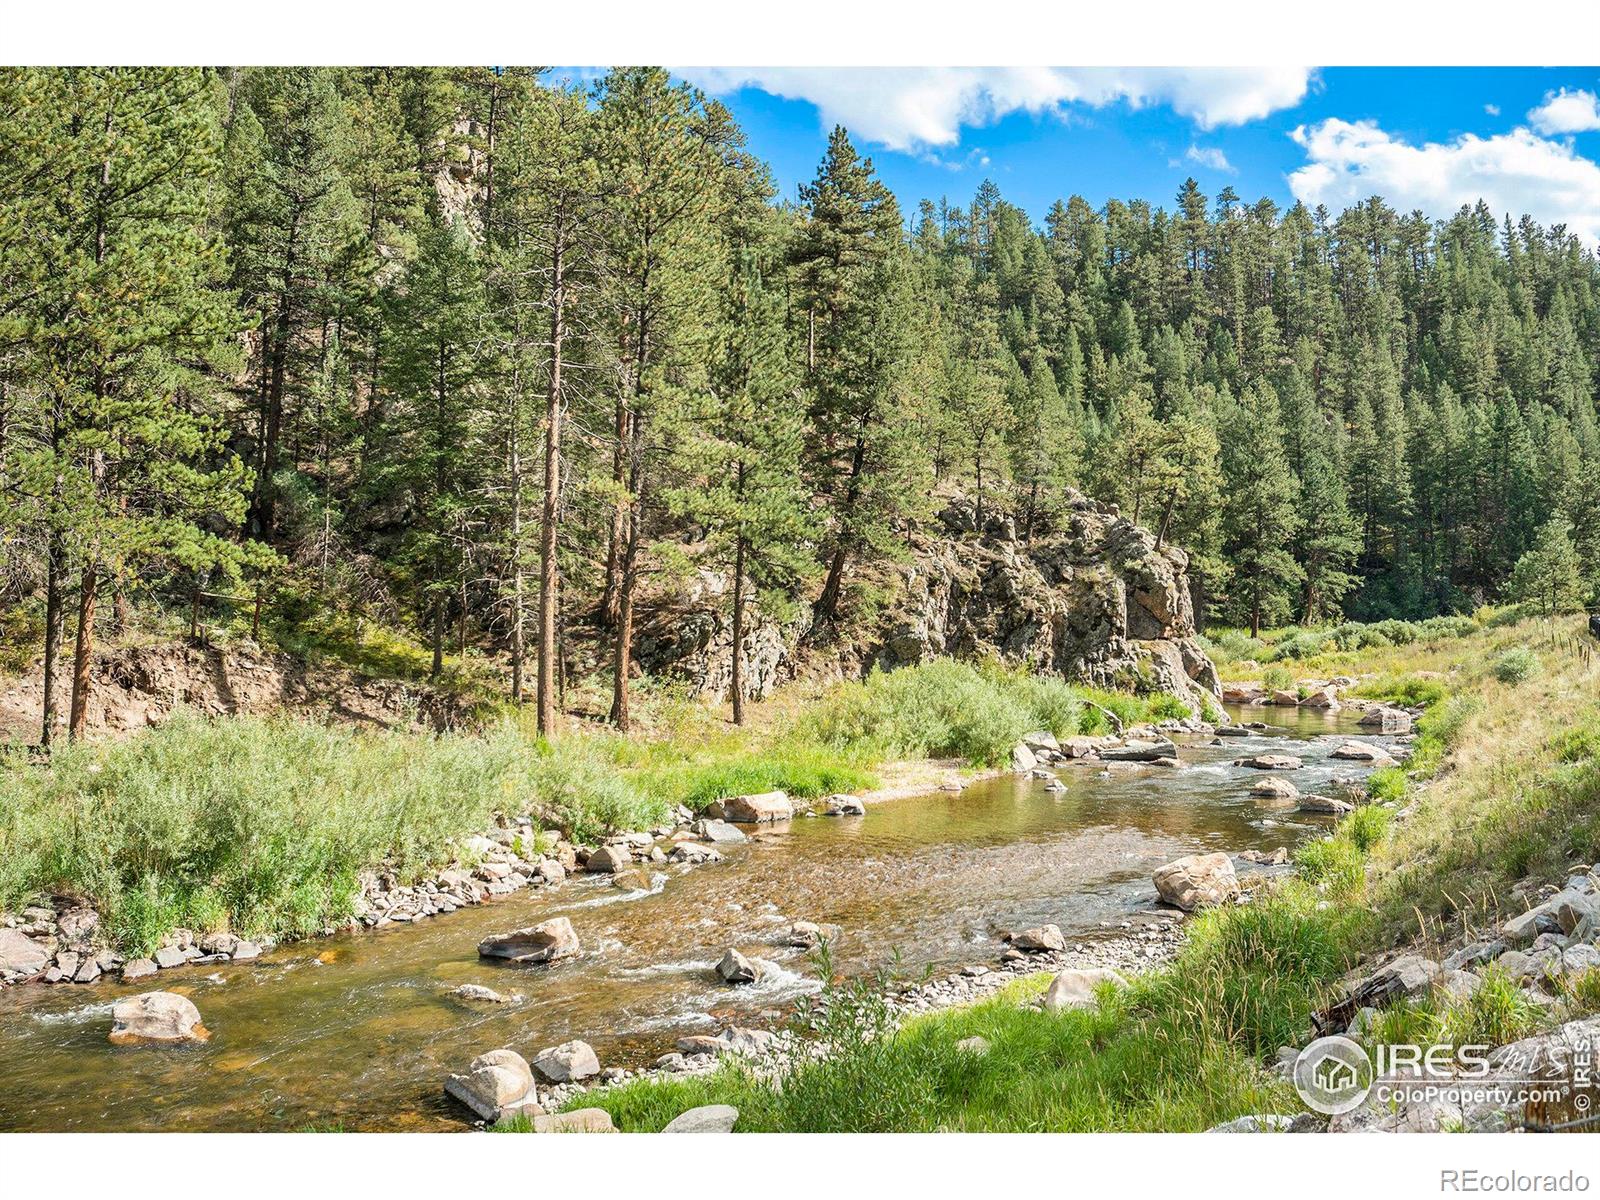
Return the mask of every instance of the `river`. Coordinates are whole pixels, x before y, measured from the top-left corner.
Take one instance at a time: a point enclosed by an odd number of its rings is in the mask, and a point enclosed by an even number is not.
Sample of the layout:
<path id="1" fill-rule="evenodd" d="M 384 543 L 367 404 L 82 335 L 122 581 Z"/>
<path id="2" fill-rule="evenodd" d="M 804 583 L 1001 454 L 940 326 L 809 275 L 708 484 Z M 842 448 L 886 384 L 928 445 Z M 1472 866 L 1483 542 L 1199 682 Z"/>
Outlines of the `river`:
<path id="1" fill-rule="evenodd" d="M 1247 792 L 1261 773 L 1229 765 L 1234 756 L 1273 749 L 1300 754 L 1307 767 L 1288 776 L 1305 792 L 1360 767 L 1326 758 L 1342 737 L 1358 734 L 1353 713 L 1253 709 L 1231 714 L 1280 726 L 1257 737 L 1183 746 L 1186 769 L 1062 767 L 1065 792 L 1053 794 L 1026 777 L 1003 775 L 965 789 L 873 804 L 864 818 L 803 819 L 759 832 L 716 865 L 662 868 L 655 891 L 624 893 L 600 878 L 578 877 L 558 889 L 529 891 L 427 921 L 283 946 L 253 963 L 163 972 L 159 986 L 191 996 L 213 1036 L 209 1044 L 172 1050 L 111 1046 L 106 1039 L 113 1002 L 152 985 L 24 986 L 0 992 L 0 1130 L 452 1129 L 466 1126 L 466 1114 L 441 1094 L 442 1079 L 484 1050 L 508 1044 L 526 1055 L 576 1037 L 592 1043 L 603 1065 L 643 1066 L 685 1032 L 713 1032 L 725 1022 L 773 1023 L 796 996 L 815 987 L 802 952 L 773 944 L 793 920 L 838 923 L 836 961 L 847 973 L 884 965 L 896 949 L 908 971 L 995 961 L 1000 930 L 1055 922 L 1073 943 L 1106 934 L 1155 911 L 1151 870 L 1181 854 L 1291 846 L 1327 828 L 1328 821 L 1264 806 Z M 480 962 L 475 947 L 483 935 L 568 915 L 584 943 L 583 955 L 546 969 Z M 730 944 L 778 965 L 759 985 L 737 990 L 718 985 L 711 967 Z M 525 996 L 519 1004 L 472 1006 L 450 993 L 468 981 Z"/>

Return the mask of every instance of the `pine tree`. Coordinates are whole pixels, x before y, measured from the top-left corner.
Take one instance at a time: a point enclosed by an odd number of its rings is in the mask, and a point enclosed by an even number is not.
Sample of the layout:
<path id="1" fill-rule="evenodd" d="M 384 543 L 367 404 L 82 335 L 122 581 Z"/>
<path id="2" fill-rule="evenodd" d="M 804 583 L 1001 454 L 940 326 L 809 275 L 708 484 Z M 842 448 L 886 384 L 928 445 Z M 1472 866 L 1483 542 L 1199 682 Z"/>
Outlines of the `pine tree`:
<path id="1" fill-rule="evenodd" d="M 744 724 L 746 691 L 744 669 L 747 611 L 752 590 L 771 616 L 788 617 L 791 598 L 815 565 L 810 553 L 816 530 L 802 471 L 804 419 L 797 373 L 789 355 L 781 296 L 766 285 L 761 258 L 755 248 L 740 249 L 726 299 L 724 319 L 707 402 L 694 423 L 695 435 L 682 450 L 692 483 L 671 495 L 673 509 L 702 524 L 707 530 L 707 550 L 697 561 L 726 567 L 732 578 L 730 691 L 734 724 Z"/>
<path id="2" fill-rule="evenodd" d="M 1266 621 L 1276 621 L 1288 615 L 1292 590 L 1305 576 L 1288 549 L 1299 525 L 1296 510 L 1298 488 L 1283 449 L 1276 394 L 1269 384 L 1254 384 L 1227 410 L 1222 431 L 1222 468 L 1226 480 L 1224 522 L 1225 551 L 1234 569 L 1233 606 L 1248 622 L 1254 637 Z"/>
<path id="3" fill-rule="evenodd" d="M 1588 591 L 1581 573 L 1581 564 L 1571 540 L 1571 526 L 1564 518 L 1554 517 L 1539 528 L 1532 547 L 1516 562 L 1509 581 L 1508 590 L 1512 598 L 1547 616 L 1554 616 L 1583 606 Z"/>
<path id="4" fill-rule="evenodd" d="M 375 494 L 404 502 L 407 516 L 398 555 L 413 585 L 418 611 L 425 619 L 432 655 L 430 677 L 439 678 L 443 667 L 447 611 L 463 587 L 469 563 L 481 466 L 482 388 L 488 346 L 493 345 L 478 255 L 462 222 L 437 222 L 422 234 L 417 256 L 386 301 L 386 339 L 391 347 L 384 386 L 389 413 L 379 435 L 383 449 L 371 484 Z"/>
<path id="5" fill-rule="evenodd" d="M 30 374 L 46 397 L 43 435 L 15 482 L 16 491 L 37 498 L 44 511 L 51 574 L 46 651 L 46 743 L 54 720 L 54 647 L 60 644 L 66 569 L 80 576 L 68 734 L 78 738 L 86 727 L 100 590 L 160 565 L 192 573 L 241 560 L 240 549 L 211 530 L 213 519 L 239 519 L 247 473 L 223 448 L 223 431 L 210 415 L 218 385 L 214 374 L 227 366 L 239 319 L 218 284 L 226 259 L 208 226 L 207 185 L 218 168 L 220 145 L 214 96 L 205 73 L 197 70 L 85 68 L 42 73 L 26 80 L 30 145 L 49 148 L 31 182 L 49 201 L 19 210 L 20 229 L 0 233 L 21 250 L 8 260 L 8 287 L 25 302 L 9 308 L 5 333 L 24 348 Z"/>

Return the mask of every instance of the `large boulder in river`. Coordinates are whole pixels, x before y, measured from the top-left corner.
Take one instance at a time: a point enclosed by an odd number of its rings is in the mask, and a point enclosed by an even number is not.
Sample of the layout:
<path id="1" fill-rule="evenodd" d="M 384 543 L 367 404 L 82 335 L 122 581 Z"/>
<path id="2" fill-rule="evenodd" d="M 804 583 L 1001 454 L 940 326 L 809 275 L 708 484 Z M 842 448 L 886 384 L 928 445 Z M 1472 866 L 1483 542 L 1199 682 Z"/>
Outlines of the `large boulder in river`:
<path id="1" fill-rule="evenodd" d="M 1026 929 L 1012 935 L 1009 942 L 1013 948 L 1028 952 L 1049 952 L 1065 950 L 1064 938 L 1059 927 L 1053 923 L 1039 927 Z"/>
<path id="2" fill-rule="evenodd" d="M 113 1010 L 113 1027 L 108 1038 L 112 1043 L 122 1045 L 153 1044 L 175 1044 L 207 1041 L 210 1035 L 201 1022 L 200 1012 L 187 997 L 172 992 L 156 991 L 118 1001 Z"/>
<path id="3" fill-rule="evenodd" d="M 485 1121 L 493 1122 L 519 1112 L 538 1113 L 533 1077 L 528 1063 L 515 1051 L 504 1048 L 490 1051 L 473 1059 L 466 1073 L 448 1075 L 445 1084 L 446 1093 L 463 1104 Z"/>
<path id="4" fill-rule="evenodd" d="M 757 824 L 791 819 L 794 814 L 793 805 L 785 792 L 779 790 L 771 792 L 730 797 L 721 801 L 725 821 L 746 824 Z"/>
<path id="5" fill-rule="evenodd" d="M 479 943 L 478 952 L 483 957 L 528 964 L 548 963 L 578 954 L 582 947 L 568 917 L 558 917 L 534 926 L 490 936 Z"/>
<path id="6" fill-rule="evenodd" d="M 1379 706 L 1370 709 L 1363 714 L 1358 723 L 1362 728 L 1374 730 L 1382 734 L 1405 734 L 1411 732 L 1413 724 L 1410 712 L 1389 706 Z"/>
<path id="7" fill-rule="evenodd" d="M 1395 761 L 1383 748 L 1356 741 L 1348 741 L 1338 746 L 1330 752 L 1329 757 L 1335 759 L 1368 763 L 1374 766 L 1384 766 L 1393 765 Z"/>
<path id="8" fill-rule="evenodd" d="M 755 983 L 759 979 L 761 971 L 759 966 L 735 949 L 729 947 L 717 965 L 716 972 L 718 976 L 724 983 L 738 985 Z"/>
<path id="9" fill-rule="evenodd" d="M 626 845 L 618 844 L 609 844 L 599 848 L 590 854 L 585 863 L 585 870 L 594 873 L 615 873 L 622 870 L 632 862 L 632 853 Z"/>
<path id="10" fill-rule="evenodd" d="M 1153 880 L 1160 899 L 1186 911 L 1223 903 L 1238 895 L 1240 888 L 1232 861 L 1224 852 L 1188 856 L 1161 867 L 1154 873 Z"/>
<path id="11" fill-rule="evenodd" d="M 581 1040 L 575 1040 L 540 1051 L 532 1061 L 532 1067 L 543 1078 L 553 1083 L 562 1083 L 580 1081 L 599 1074 L 600 1067 L 596 1053 L 589 1044 Z"/>

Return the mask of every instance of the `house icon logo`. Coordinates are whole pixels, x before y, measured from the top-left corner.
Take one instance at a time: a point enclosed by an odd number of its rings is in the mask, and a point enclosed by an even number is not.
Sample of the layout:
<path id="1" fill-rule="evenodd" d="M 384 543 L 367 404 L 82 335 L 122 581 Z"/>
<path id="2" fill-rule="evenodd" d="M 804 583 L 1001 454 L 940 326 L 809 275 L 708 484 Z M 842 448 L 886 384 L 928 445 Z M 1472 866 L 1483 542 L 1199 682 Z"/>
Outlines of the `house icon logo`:
<path id="1" fill-rule="evenodd" d="M 1354 1109 L 1365 1099 L 1373 1080 L 1373 1069 L 1369 1057 L 1359 1044 L 1344 1036 L 1330 1036 L 1317 1039 L 1300 1052 L 1293 1070 L 1293 1079 L 1300 1097 L 1312 1110 L 1328 1115 L 1338 1115 Z"/>

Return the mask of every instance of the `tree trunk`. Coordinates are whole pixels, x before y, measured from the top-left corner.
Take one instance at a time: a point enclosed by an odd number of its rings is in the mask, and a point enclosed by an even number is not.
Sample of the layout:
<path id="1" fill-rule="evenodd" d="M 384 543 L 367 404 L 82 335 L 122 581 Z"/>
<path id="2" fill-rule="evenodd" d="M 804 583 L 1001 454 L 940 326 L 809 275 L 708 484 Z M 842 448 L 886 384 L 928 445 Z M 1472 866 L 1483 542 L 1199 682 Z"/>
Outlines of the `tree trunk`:
<path id="1" fill-rule="evenodd" d="M 605 580 L 599 617 L 600 627 L 615 630 L 619 619 L 619 594 L 621 554 L 626 532 L 626 508 L 623 497 L 623 491 L 629 474 L 628 453 L 630 414 L 625 397 L 619 396 L 615 409 L 615 441 L 613 455 L 613 482 L 617 492 L 609 535 Z"/>
<path id="2" fill-rule="evenodd" d="M 74 650 L 72 683 L 68 734 L 71 740 L 79 740 L 83 735 L 86 727 L 87 707 L 92 687 L 91 668 L 94 640 L 95 611 L 98 587 L 98 571 L 93 561 L 85 566 L 81 583 L 77 633 Z"/>
<path id="3" fill-rule="evenodd" d="M 275 492 L 273 482 L 279 464 L 283 417 L 283 404 L 291 320 L 288 302 L 286 297 L 280 299 L 272 340 L 262 423 L 261 473 L 256 481 L 256 495 L 252 513 L 253 523 L 262 536 L 270 536 L 275 522 Z"/>
<path id="4" fill-rule="evenodd" d="M 643 473 L 643 432 L 645 423 L 642 414 L 635 412 L 631 420 L 629 487 L 626 538 L 618 566 L 618 611 L 615 635 L 612 722 L 620 731 L 627 732 L 630 727 L 629 694 L 634 597 L 637 573 L 637 558 L 642 535 Z"/>
<path id="5" fill-rule="evenodd" d="M 436 681 L 442 673 L 443 643 L 445 627 L 444 595 L 436 590 L 432 605 L 431 628 L 432 658 L 429 678 Z"/>
<path id="6" fill-rule="evenodd" d="M 537 729 L 541 735 L 549 733 L 554 726 L 554 670 L 557 665 L 556 632 L 558 585 L 557 543 L 561 473 L 561 425 L 562 347 L 564 335 L 564 246 L 558 234 L 552 253 L 553 281 L 551 321 L 551 358 L 546 400 L 544 486 L 541 516 L 539 640 L 537 696 Z"/>
<path id="7" fill-rule="evenodd" d="M 847 556 L 847 527 L 859 495 L 861 474 L 865 463 L 865 430 L 858 432 L 852 457 L 851 470 L 840 514 L 840 537 L 832 557 L 824 586 L 814 611 L 812 631 L 818 630 L 823 623 L 834 620 L 842 591 L 842 576 Z"/>
<path id="8" fill-rule="evenodd" d="M 40 745 L 50 747 L 57 713 L 58 667 L 64 633 L 65 609 L 62 593 L 65 570 L 65 555 L 59 532 L 51 532 L 47 554 L 45 631 L 43 678 L 43 707 Z"/>
<path id="9" fill-rule="evenodd" d="M 745 722 L 743 656 L 742 652 L 744 636 L 744 574 L 746 550 L 746 540 L 741 534 L 736 541 L 732 622 L 731 679 L 732 713 L 734 724 L 742 726 Z M 743 463 L 738 471 L 743 476 Z"/>

